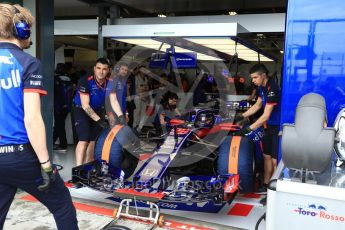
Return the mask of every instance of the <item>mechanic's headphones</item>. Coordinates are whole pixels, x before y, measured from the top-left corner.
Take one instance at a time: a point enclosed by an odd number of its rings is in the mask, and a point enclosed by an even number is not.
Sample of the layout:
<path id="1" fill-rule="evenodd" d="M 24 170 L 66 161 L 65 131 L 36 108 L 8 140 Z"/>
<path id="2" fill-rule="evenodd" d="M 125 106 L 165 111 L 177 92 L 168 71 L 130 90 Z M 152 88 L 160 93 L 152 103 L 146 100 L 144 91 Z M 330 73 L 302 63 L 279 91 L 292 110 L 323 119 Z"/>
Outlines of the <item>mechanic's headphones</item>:
<path id="1" fill-rule="evenodd" d="M 31 29 L 29 24 L 24 20 L 20 20 L 19 22 L 15 22 L 15 17 L 19 17 L 16 15 L 20 13 L 20 12 L 14 5 L 13 8 L 14 12 L 13 21 L 13 34 L 17 39 L 21 40 L 25 40 L 29 38 L 31 34 Z"/>

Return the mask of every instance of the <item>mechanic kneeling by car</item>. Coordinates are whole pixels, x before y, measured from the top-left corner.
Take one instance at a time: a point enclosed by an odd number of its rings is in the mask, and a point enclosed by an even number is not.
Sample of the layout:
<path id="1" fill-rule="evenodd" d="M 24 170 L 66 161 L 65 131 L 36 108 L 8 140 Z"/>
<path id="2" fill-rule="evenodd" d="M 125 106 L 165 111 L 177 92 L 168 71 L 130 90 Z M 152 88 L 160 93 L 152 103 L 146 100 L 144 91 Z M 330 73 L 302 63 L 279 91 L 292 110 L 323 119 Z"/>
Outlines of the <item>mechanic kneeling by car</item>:
<path id="1" fill-rule="evenodd" d="M 164 94 L 159 107 L 157 111 L 157 116 L 154 123 L 156 130 L 157 128 L 160 133 L 165 133 L 167 132 L 166 125 L 171 119 L 177 116 L 178 116 L 182 115 L 177 107 L 178 99 L 179 99 L 177 94 L 169 91 L 168 92 Z"/>

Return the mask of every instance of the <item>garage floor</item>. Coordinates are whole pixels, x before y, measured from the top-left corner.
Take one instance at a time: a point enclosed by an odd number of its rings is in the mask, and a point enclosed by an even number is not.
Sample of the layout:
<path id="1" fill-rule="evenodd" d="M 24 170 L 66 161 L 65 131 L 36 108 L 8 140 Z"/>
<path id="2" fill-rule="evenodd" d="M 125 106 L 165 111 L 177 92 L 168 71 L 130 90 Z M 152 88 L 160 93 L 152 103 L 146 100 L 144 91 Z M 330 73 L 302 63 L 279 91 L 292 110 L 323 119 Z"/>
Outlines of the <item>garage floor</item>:
<path id="1" fill-rule="evenodd" d="M 6 220 L 4 230 L 51 230 L 56 229 L 54 219 L 47 209 L 43 205 L 38 202 L 27 199 L 27 194 L 23 192 L 19 192 L 16 196 Z M 111 217 L 114 206 L 112 205 L 85 200 L 73 198 L 74 203 L 77 208 L 77 213 L 79 228 L 82 230 L 93 230 L 100 229 L 110 222 L 114 219 Z M 229 229 L 240 229 L 238 228 L 229 228 L 201 222 L 197 222 L 181 218 L 177 218 L 172 216 L 166 216 L 166 219 L 175 223 L 183 223 L 187 226 L 191 226 L 195 228 L 190 227 L 187 229 L 203 229 L 207 230 L 216 229 L 222 230 Z M 140 230 L 149 229 L 149 225 L 137 221 L 126 219 L 122 219 L 118 221 L 118 225 L 123 225 L 133 230 Z M 90 208 L 86 209 L 80 205 L 85 204 Z M 170 228 L 165 228 L 157 227 L 156 230 L 165 229 L 172 229 Z M 188 228 L 180 228 L 184 230 Z M 109 212 L 104 211 L 105 210 L 109 210 Z M 93 211 L 90 207 L 93 207 Z M 103 210 L 103 212 L 99 211 Z"/>
<path id="2" fill-rule="evenodd" d="M 7 216 L 4 228 L 6 230 L 20 230 L 24 229 L 29 230 L 37 230 L 56 229 L 54 220 L 52 216 L 46 208 L 26 193 L 19 190 Z M 109 204 L 92 201 L 73 197 L 73 201 L 77 209 L 78 222 L 80 230 L 93 230 L 100 229 L 110 222 L 112 218 L 113 209 L 117 207 L 113 204 Z M 179 229 L 208 230 L 217 229 L 221 230 L 242 229 L 240 228 L 232 228 L 225 226 L 209 223 L 197 220 L 193 220 L 175 216 L 165 215 L 165 219 L 182 227 L 167 228 L 167 227 L 162 228 L 158 227 L 155 229 Z M 74 164 L 74 147 L 70 146 L 67 153 L 62 153 L 54 152 L 54 163 L 63 165 L 64 169 L 60 173 L 65 181 L 69 180 L 71 176 L 71 169 Z M 129 228 L 134 230 L 136 229 L 140 230 L 149 229 L 149 226 L 143 223 L 137 221 L 126 219 L 120 219 L 118 224 L 127 226 Z"/>

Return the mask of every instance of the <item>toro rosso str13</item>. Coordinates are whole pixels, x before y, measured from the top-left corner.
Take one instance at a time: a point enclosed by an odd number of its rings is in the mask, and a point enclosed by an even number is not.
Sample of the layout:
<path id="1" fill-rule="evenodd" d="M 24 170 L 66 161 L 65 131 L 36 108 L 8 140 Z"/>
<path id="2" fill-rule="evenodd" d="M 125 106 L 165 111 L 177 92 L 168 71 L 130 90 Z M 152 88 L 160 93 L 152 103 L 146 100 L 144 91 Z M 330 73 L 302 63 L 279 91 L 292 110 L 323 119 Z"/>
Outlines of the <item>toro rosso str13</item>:
<path id="1" fill-rule="evenodd" d="M 145 206 L 147 201 L 156 203 L 160 208 L 169 209 L 204 212 L 218 212 L 226 203 L 230 203 L 238 191 L 245 192 L 252 192 L 254 188 L 253 169 L 253 157 L 256 145 L 250 140 L 254 137 L 231 136 L 231 134 L 240 128 L 227 120 L 234 119 L 223 119 L 216 109 L 194 109 L 178 118 L 169 121 L 170 131 L 158 138 L 160 142 L 150 150 L 143 149 L 142 144 L 129 127 L 118 125 L 103 131 L 97 141 L 95 151 L 95 161 L 72 169 L 72 180 L 74 184 L 85 186 L 112 195 L 110 199 L 119 202 L 124 199 L 136 199 L 136 206 Z M 262 129 L 252 134 L 256 137 L 262 135 Z"/>

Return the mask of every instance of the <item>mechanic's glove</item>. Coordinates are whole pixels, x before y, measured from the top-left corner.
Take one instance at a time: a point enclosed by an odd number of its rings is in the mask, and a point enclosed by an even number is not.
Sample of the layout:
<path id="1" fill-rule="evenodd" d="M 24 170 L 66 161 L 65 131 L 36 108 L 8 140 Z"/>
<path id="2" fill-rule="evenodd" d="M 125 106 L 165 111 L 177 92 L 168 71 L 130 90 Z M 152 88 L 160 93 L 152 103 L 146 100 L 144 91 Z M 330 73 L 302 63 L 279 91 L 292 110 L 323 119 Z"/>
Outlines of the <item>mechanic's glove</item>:
<path id="1" fill-rule="evenodd" d="M 126 120 L 124 115 L 120 115 L 118 118 L 119 123 L 122 125 L 127 125 Z"/>
<path id="2" fill-rule="evenodd" d="M 170 123 L 171 118 L 166 116 L 164 117 L 164 121 L 168 123 L 169 121 Z"/>
<path id="3" fill-rule="evenodd" d="M 39 191 L 44 192 L 48 192 L 51 184 L 52 183 L 55 181 L 55 173 L 56 173 L 53 169 L 51 165 L 50 167 L 46 168 L 41 167 L 41 173 L 43 181 L 43 183 L 37 187 Z"/>
<path id="4" fill-rule="evenodd" d="M 233 136 L 245 136 L 249 134 L 249 133 L 253 131 L 248 127 L 245 127 L 243 128 L 238 131 L 233 133 Z"/>
<path id="5" fill-rule="evenodd" d="M 242 121 L 244 118 L 245 117 L 241 114 L 236 114 L 234 118 L 233 124 L 234 123 L 236 123 Z"/>
<path id="6" fill-rule="evenodd" d="M 97 122 L 98 125 L 104 129 L 108 128 L 108 124 L 105 120 L 101 119 L 100 118 Z"/>

